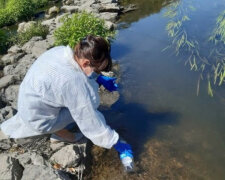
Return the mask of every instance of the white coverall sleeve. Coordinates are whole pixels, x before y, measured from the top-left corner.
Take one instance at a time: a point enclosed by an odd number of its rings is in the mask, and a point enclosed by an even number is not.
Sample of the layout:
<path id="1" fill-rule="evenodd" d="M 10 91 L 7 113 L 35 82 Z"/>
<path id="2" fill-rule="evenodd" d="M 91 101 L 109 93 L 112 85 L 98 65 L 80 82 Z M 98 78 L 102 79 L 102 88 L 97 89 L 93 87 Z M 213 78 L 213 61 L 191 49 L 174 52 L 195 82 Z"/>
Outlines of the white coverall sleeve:
<path id="1" fill-rule="evenodd" d="M 64 96 L 64 102 L 68 109 L 69 109 L 72 116 L 75 121 L 83 134 L 88 138 L 96 145 L 109 149 L 115 144 L 116 144 L 119 138 L 119 136 L 116 131 L 111 129 L 106 123 L 104 116 L 97 109 L 92 101 L 90 94 L 88 90 L 85 86 L 85 83 L 80 82 L 75 84 L 77 85 L 70 84 L 70 83 L 63 87 L 66 91 L 63 96 Z"/>

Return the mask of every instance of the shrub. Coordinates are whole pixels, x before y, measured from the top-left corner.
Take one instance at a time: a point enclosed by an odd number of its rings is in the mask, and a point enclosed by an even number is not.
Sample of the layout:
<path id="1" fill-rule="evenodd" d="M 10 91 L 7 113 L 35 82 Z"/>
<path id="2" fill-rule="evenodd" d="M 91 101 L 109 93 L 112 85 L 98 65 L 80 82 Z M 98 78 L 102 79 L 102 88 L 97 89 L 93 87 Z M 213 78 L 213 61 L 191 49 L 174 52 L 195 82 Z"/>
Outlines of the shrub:
<path id="1" fill-rule="evenodd" d="M 4 9 L 0 9 L 0 27 L 2 27 L 6 25 L 9 25 L 18 21 L 19 20 L 23 19 L 27 19 L 33 14 L 35 10 L 35 6 L 33 5 L 32 0 L 9 0 L 9 1 Z"/>
<path id="2" fill-rule="evenodd" d="M 48 2 L 48 0 L 8 0 L 4 9 L 2 4 L 2 6 L 0 9 L 0 27 L 7 26 L 5 25 L 10 25 L 21 20 L 26 20 L 30 18 L 35 12 L 38 8 L 43 6 L 47 4 Z"/>
<path id="3" fill-rule="evenodd" d="M 9 39 L 7 32 L 1 29 L 0 30 L 0 54 L 2 54 L 6 53 L 8 48 L 10 44 Z"/>
<path id="4" fill-rule="evenodd" d="M 32 24 L 29 29 L 28 29 L 24 32 L 17 33 L 16 35 L 11 38 L 11 42 L 12 40 L 13 44 L 17 44 L 22 45 L 29 41 L 32 37 L 36 36 L 40 36 L 44 38 L 46 38 L 46 37 L 49 32 L 49 28 L 46 26 L 41 25 L 41 23 L 39 22 L 36 24 Z"/>
<path id="5" fill-rule="evenodd" d="M 116 32 L 108 30 L 104 25 L 104 20 L 97 18 L 93 15 L 85 12 L 82 13 L 75 13 L 70 19 L 67 15 L 66 17 L 62 19 L 63 25 L 54 32 L 55 41 L 55 45 L 68 45 L 72 48 L 74 47 L 76 43 L 80 41 L 83 38 L 90 34 L 94 35 L 98 35 L 101 36 L 107 40 L 108 40 L 109 37 L 113 38 Z"/>

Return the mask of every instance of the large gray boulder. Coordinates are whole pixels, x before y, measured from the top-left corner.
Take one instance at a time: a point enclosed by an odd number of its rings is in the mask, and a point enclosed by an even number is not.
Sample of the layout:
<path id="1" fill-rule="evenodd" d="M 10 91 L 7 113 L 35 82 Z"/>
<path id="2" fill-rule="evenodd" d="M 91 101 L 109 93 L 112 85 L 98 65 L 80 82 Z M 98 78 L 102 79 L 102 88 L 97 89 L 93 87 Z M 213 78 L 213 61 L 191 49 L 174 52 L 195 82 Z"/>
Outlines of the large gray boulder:
<path id="1" fill-rule="evenodd" d="M 51 26 L 55 24 L 55 18 L 50 19 L 46 20 L 45 20 L 41 22 L 42 25 L 47 26 Z"/>
<path id="2" fill-rule="evenodd" d="M 48 11 L 48 15 L 49 13 L 50 17 L 52 17 L 56 15 L 60 12 L 60 9 L 58 7 L 55 6 L 51 7 Z"/>
<path id="3" fill-rule="evenodd" d="M 4 88 L 14 83 L 15 81 L 15 77 L 12 75 L 8 75 L 3 77 L 0 79 L 0 89 Z"/>
<path id="4" fill-rule="evenodd" d="M 102 12 L 104 13 L 100 13 L 99 12 L 98 17 L 103 19 L 109 21 L 115 22 L 116 21 L 118 17 L 118 13 L 112 12 Z"/>
<path id="5" fill-rule="evenodd" d="M 73 13 L 78 12 L 79 8 L 78 6 L 65 6 L 67 5 L 63 6 L 62 5 L 61 10 L 64 12 L 69 13 Z"/>
<path id="6" fill-rule="evenodd" d="M 52 44 L 50 43 L 46 40 L 42 40 L 42 38 L 40 37 L 33 37 L 30 41 L 25 44 L 22 48 L 26 53 L 31 54 L 35 57 L 37 58 L 38 57 L 43 53 L 49 49 L 51 46 L 52 48 Z"/>
<path id="7" fill-rule="evenodd" d="M 4 66 L 15 63 L 26 54 L 22 52 L 14 54 L 7 54 L 3 56 L 1 60 L 4 65 Z"/>
<path id="8" fill-rule="evenodd" d="M 22 58 L 20 60 L 18 64 L 16 65 L 11 65 L 7 66 L 3 69 L 4 75 L 10 75 L 8 74 L 14 75 L 15 79 L 18 81 L 22 81 L 24 77 L 27 72 L 27 71 L 33 63 L 35 60 L 34 56 L 32 54 L 28 54 L 26 55 Z"/>
<path id="9" fill-rule="evenodd" d="M 119 12 L 120 11 L 120 7 L 115 3 L 111 3 L 113 4 L 95 4 L 91 5 L 91 7 L 98 10 L 98 12 Z"/>
<path id="10" fill-rule="evenodd" d="M 110 30 L 112 30 L 116 28 L 116 24 L 115 24 L 110 21 L 105 21 L 105 27 Z"/>
<path id="11" fill-rule="evenodd" d="M 17 33 L 18 32 L 25 32 L 33 25 L 37 24 L 38 23 L 34 21 L 31 21 L 27 22 L 23 22 L 18 25 Z"/>
<path id="12" fill-rule="evenodd" d="M 0 179 L 3 180 L 20 180 L 23 174 L 23 168 L 20 164 L 18 160 L 9 156 L 5 154 L 0 154 Z"/>
<path id="13" fill-rule="evenodd" d="M 6 87 L 5 94 L 5 101 L 10 103 L 14 109 L 17 109 L 17 101 L 19 89 L 19 85 L 13 85 L 9 86 L 7 89 Z"/>
<path id="14" fill-rule="evenodd" d="M 11 75 L 12 75 L 16 66 L 16 64 L 12 64 L 12 65 L 5 66 L 3 70 L 3 72 L 4 76 Z"/>
<path id="15" fill-rule="evenodd" d="M 17 45 L 15 45 L 13 46 L 8 49 L 8 53 L 15 54 L 23 51 L 22 50 L 18 45 Z"/>
<path id="16" fill-rule="evenodd" d="M 71 180 L 67 175 L 60 171 L 54 169 L 48 166 L 38 165 L 27 165 L 24 170 L 23 175 L 21 180 Z"/>
<path id="17" fill-rule="evenodd" d="M 86 157 L 85 152 L 80 152 L 80 148 L 79 145 L 75 145 L 71 144 L 72 145 L 68 145 L 62 148 L 51 156 L 50 160 L 57 163 L 63 167 L 63 168 L 70 167 L 76 167 L 80 165 L 80 161 L 81 162 L 84 155 L 85 155 Z"/>
<path id="18" fill-rule="evenodd" d="M 42 40 L 44 41 L 39 41 L 35 43 L 34 44 L 34 45 L 31 49 L 31 53 L 37 58 L 42 54 L 48 50 L 52 45 L 49 44 L 47 40 Z"/>
<path id="19" fill-rule="evenodd" d="M 28 150 L 28 152 L 21 154 L 18 155 L 18 154 L 13 155 L 19 160 L 19 161 L 22 166 L 25 167 L 28 165 L 32 165 L 45 166 L 51 166 L 51 164 L 45 160 L 42 156 L 34 152 L 29 152 Z"/>

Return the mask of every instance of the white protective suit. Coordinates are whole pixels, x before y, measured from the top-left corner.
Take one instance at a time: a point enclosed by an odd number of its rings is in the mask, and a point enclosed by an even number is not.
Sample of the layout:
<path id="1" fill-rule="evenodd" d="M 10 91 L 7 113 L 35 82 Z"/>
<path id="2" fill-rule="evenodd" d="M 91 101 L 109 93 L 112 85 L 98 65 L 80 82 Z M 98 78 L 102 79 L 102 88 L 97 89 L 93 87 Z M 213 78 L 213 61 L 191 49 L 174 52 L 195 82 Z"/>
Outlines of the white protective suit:
<path id="1" fill-rule="evenodd" d="M 97 109 L 100 103 L 98 91 L 98 85 L 95 80 L 87 77 L 83 72 L 73 57 L 73 52 L 71 48 L 63 46 L 59 46 L 51 49 L 42 54 L 34 63 L 29 70 L 20 86 L 18 98 L 18 110 L 17 114 L 8 120 L 2 123 L 1 128 L 4 134 L 5 134 L 11 138 L 24 138 L 48 133 L 52 133 L 61 129 L 71 123 L 71 119 L 75 121 L 83 134 L 95 144 L 105 148 L 110 148 L 117 142 L 119 137 L 117 133 L 106 124 L 104 117 Z M 71 114 L 72 118 L 67 118 Z"/>

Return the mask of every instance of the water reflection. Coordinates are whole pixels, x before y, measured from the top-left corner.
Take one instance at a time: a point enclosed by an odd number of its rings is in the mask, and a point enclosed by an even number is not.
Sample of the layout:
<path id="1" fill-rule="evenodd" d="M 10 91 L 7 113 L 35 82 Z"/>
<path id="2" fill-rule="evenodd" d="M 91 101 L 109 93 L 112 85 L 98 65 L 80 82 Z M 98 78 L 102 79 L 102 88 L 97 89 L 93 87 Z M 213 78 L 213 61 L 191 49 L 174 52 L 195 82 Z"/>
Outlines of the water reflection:
<path id="1" fill-rule="evenodd" d="M 124 0 L 120 3 L 125 6 L 131 3 L 136 5 L 137 6 L 137 10 L 130 12 L 126 14 L 122 15 L 119 21 L 119 28 L 125 28 L 129 27 L 130 24 L 139 20 L 152 14 L 158 13 L 160 12 L 162 8 L 166 7 L 167 5 L 177 1 L 179 0 Z"/>
<path id="2" fill-rule="evenodd" d="M 197 95 L 199 94 L 200 80 L 207 79 L 208 83 L 207 87 L 209 96 L 213 96 L 213 91 L 212 87 L 214 84 L 214 90 L 217 85 L 220 86 L 225 82 L 225 55 L 224 46 L 225 32 L 224 28 L 225 20 L 225 16 L 224 18 L 225 11 L 219 14 L 217 20 L 214 20 L 216 25 L 213 32 L 210 32 L 210 35 L 206 34 L 201 41 L 198 36 L 196 38 L 196 33 L 191 33 L 188 28 L 193 26 L 194 11 L 200 11 L 200 9 L 196 9 L 196 3 L 192 1 L 181 1 L 172 4 L 165 9 L 167 9 L 163 16 L 169 18 L 166 28 L 168 35 L 171 40 L 171 45 L 167 46 L 164 50 L 170 48 L 174 51 L 176 55 L 182 57 L 185 62 L 191 70 L 199 72 L 199 76 L 197 86 Z M 195 29 L 199 29 L 199 25 L 195 25 Z M 210 28 L 205 27 L 206 31 Z M 205 17 L 204 13 L 202 16 Z M 207 3 L 210 5 L 212 3 Z"/>

